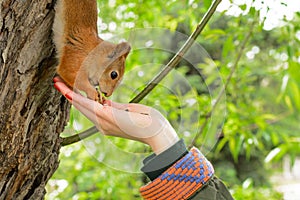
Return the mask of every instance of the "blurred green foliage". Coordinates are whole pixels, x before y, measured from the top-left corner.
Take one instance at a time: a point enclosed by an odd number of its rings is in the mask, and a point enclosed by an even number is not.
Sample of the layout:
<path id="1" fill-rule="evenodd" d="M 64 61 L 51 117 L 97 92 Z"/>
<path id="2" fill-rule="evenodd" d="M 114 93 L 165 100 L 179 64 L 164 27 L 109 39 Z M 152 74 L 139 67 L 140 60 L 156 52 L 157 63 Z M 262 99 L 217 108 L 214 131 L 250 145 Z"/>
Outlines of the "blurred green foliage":
<path id="1" fill-rule="evenodd" d="M 283 156 L 290 156 L 292 163 L 300 152 L 299 120 L 300 100 L 300 13 L 295 13 L 292 20 L 283 17 L 279 25 L 267 29 L 264 9 L 257 6 L 257 0 L 249 4 L 231 4 L 240 12 L 232 16 L 227 10 L 217 11 L 196 42 L 207 51 L 208 55 L 199 47 L 192 48 L 184 61 L 159 84 L 142 102 L 159 110 L 168 118 L 180 136 L 189 145 L 193 144 L 201 149 L 214 164 L 218 176 L 225 180 L 236 199 L 282 199 L 281 195 L 273 190 L 268 180 L 273 163 L 280 163 Z M 199 22 L 210 4 L 211 0 L 195 1 L 142 1 L 99 0 L 99 28 L 102 37 L 115 41 L 125 39 L 132 43 L 133 49 L 128 58 L 126 72 L 123 82 L 112 97 L 113 100 L 124 103 L 129 101 L 154 77 L 176 52 Z M 105 159 L 117 159 L 118 154 L 104 151 L 102 146 L 104 138 L 98 134 L 82 142 L 61 148 L 61 162 L 59 168 L 47 186 L 48 193 L 45 199 L 140 199 L 138 188 L 147 182 L 146 178 L 138 172 L 138 167 L 133 160 L 128 161 L 128 166 L 117 166 L 113 163 L 100 162 L 99 156 L 106 154 Z M 109 142 L 123 151 L 132 152 L 134 156 L 140 155 L 139 159 L 151 153 L 150 149 L 143 144 L 118 138 L 108 138 Z M 70 122 L 62 136 L 73 135 L 93 125 L 77 111 L 72 109 Z M 219 104 L 214 109 L 213 104 L 224 85 L 227 86 Z M 245 49 L 241 49 L 241 45 L 247 38 L 248 33 L 252 33 L 246 43 Z M 200 128 L 206 119 L 208 122 L 201 132 Z M 227 78 L 232 72 L 232 78 L 226 83 Z M 272 12 L 271 7 L 266 12 Z M 132 166 L 134 172 L 129 172 Z"/>

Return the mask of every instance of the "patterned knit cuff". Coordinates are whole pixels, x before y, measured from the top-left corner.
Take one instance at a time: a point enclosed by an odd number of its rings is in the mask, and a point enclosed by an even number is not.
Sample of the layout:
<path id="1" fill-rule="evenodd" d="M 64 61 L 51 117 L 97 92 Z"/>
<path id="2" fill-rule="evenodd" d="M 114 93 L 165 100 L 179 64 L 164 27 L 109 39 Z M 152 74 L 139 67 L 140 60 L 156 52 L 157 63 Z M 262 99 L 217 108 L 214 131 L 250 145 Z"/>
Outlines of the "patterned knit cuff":
<path id="1" fill-rule="evenodd" d="M 140 192 L 143 198 L 147 200 L 172 200 L 187 199 L 191 196 L 208 182 L 213 175 L 214 171 L 213 167 L 209 161 L 203 156 L 199 150 L 193 147 L 188 154 L 179 160 L 162 174 L 157 178 L 148 184 L 140 188 Z"/>

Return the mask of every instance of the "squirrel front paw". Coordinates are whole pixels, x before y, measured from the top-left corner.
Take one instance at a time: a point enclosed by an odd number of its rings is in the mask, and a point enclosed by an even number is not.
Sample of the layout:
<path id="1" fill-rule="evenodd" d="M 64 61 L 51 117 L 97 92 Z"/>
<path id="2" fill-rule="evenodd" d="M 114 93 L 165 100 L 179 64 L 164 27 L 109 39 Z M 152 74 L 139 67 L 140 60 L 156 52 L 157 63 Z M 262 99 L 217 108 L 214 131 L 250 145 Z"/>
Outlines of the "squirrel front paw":
<path id="1" fill-rule="evenodd" d="M 98 90 L 93 90 L 93 92 L 90 92 L 87 94 L 88 98 L 98 102 L 101 104 L 103 104 L 104 100 L 105 100 L 104 98 Z"/>
<path id="2" fill-rule="evenodd" d="M 97 95 L 97 99 L 94 100 L 98 102 L 101 104 L 104 104 L 102 103 L 106 100 L 105 99 L 100 90 L 98 88 L 96 89 Z"/>

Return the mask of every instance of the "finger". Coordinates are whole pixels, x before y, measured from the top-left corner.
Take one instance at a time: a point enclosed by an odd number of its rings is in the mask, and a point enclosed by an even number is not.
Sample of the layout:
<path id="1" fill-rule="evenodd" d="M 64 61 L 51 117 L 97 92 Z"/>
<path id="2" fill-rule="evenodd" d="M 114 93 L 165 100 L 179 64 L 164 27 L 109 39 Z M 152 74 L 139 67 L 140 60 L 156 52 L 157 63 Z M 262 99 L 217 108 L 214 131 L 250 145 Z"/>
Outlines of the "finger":
<path id="1" fill-rule="evenodd" d="M 77 93 L 76 93 L 72 90 L 65 84 L 62 82 L 56 82 L 54 85 L 54 87 L 58 90 L 71 101 L 73 101 L 70 103 L 74 104 L 94 110 L 94 107 L 99 108 L 100 106 L 100 109 L 102 105 L 96 102 L 81 95 Z"/>
<path id="2" fill-rule="evenodd" d="M 65 82 L 58 76 L 57 76 L 53 78 L 53 81 L 54 83 L 59 82 Z"/>
<path id="3" fill-rule="evenodd" d="M 85 97 L 73 91 L 67 86 L 62 82 L 56 82 L 54 85 L 56 89 L 60 91 L 69 101 L 72 104 L 81 112 L 85 113 L 85 116 L 86 114 L 88 118 L 94 118 L 96 111 L 102 108 L 103 106 L 97 102 L 96 102 Z M 95 121 L 95 119 L 90 119 L 93 121 Z"/>
<path id="4" fill-rule="evenodd" d="M 64 83 L 62 82 L 55 82 L 54 85 L 55 88 L 65 96 L 66 94 L 74 92 Z"/>
<path id="5" fill-rule="evenodd" d="M 117 109 L 126 111 L 131 112 L 138 113 L 142 114 L 149 115 L 151 111 L 154 108 L 151 108 L 147 106 L 141 104 L 137 104 L 133 103 L 125 104 L 114 102 L 110 101 L 112 102 L 109 102 L 109 106 L 110 105 L 115 108 Z"/>
<path id="6" fill-rule="evenodd" d="M 126 110 L 128 106 L 127 102 L 126 104 L 114 102 L 112 101 L 107 101 L 108 105 L 109 105 L 114 108 L 121 110 Z"/>
<path id="7" fill-rule="evenodd" d="M 73 96 L 76 94 L 77 97 L 77 95 L 82 96 L 76 93 L 75 92 L 71 89 L 63 82 L 57 81 L 59 82 L 56 82 L 54 83 L 54 87 L 66 97 L 70 102 L 71 103 L 72 103 L 71 101 L 73 100 Z"/>
<path id="8" fill-rule="evenodd" d="M 99 103 L 89 99 L 73 91 L 63 82 L 61 80 L 58 76 L 54 81 L 55 81 L 54 87 L 64 95 L 74 107 L 78 110 L 96 125 L 97 129 L 99 129 L 103 134 L 129 138 L 123 131 L 119 129 L 118 125 L 116 124 L 115 119 L 112 113 L 112 107 L 107 105 L 111 105 L 111 101 L 107 100 L 106 104 L 105 109 L 103 109 L 103 105 L 99 104 Z M 119 115 L 119 113 L 115 112 L 113 112 L 117 115 Z M 118 104 L 120 108 L 120 106 L 122 104 Z M 122 110 L 117 110 L 120 111 Z M 121 111 L 124 112 L 126 111 Z"/>
<path id="9" fill-rule="evenodd" d="M 97 116 L 95 111 L 90 110 L 92 109 L 87 109 L 86 107 L 79 105 L 81 104 L 75 104 L 77 103 L 72 102 L 74 107 L 78 110 L 91 121 L 95 124 L 99 123 L 98 122 Z"/>

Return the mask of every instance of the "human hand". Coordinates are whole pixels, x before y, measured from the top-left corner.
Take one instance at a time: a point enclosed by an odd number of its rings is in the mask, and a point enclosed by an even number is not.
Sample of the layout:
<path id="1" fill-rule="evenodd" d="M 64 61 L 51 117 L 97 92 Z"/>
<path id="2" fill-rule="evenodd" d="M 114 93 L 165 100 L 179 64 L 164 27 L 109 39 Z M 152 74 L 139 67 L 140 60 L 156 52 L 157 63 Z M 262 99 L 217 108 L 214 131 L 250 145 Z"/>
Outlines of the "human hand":
<path id="1" fill-rule="evenodd" d="M 89 99 L 79 94 L 72 91 L 59 77 L 54 77 L 54 87 L 66 97 L 71 104 L 93 122 L 98 129 L 105 135 L 115 136 L 138 141 L 148 144 L 157 155 L 167 149 L 179 140 L 177 134 L 166 118 L 157 110 L 141 104 L 123 104 L 114 102 L 107 100 L 104 101 L 103 105 L 95 101 Z"/>

